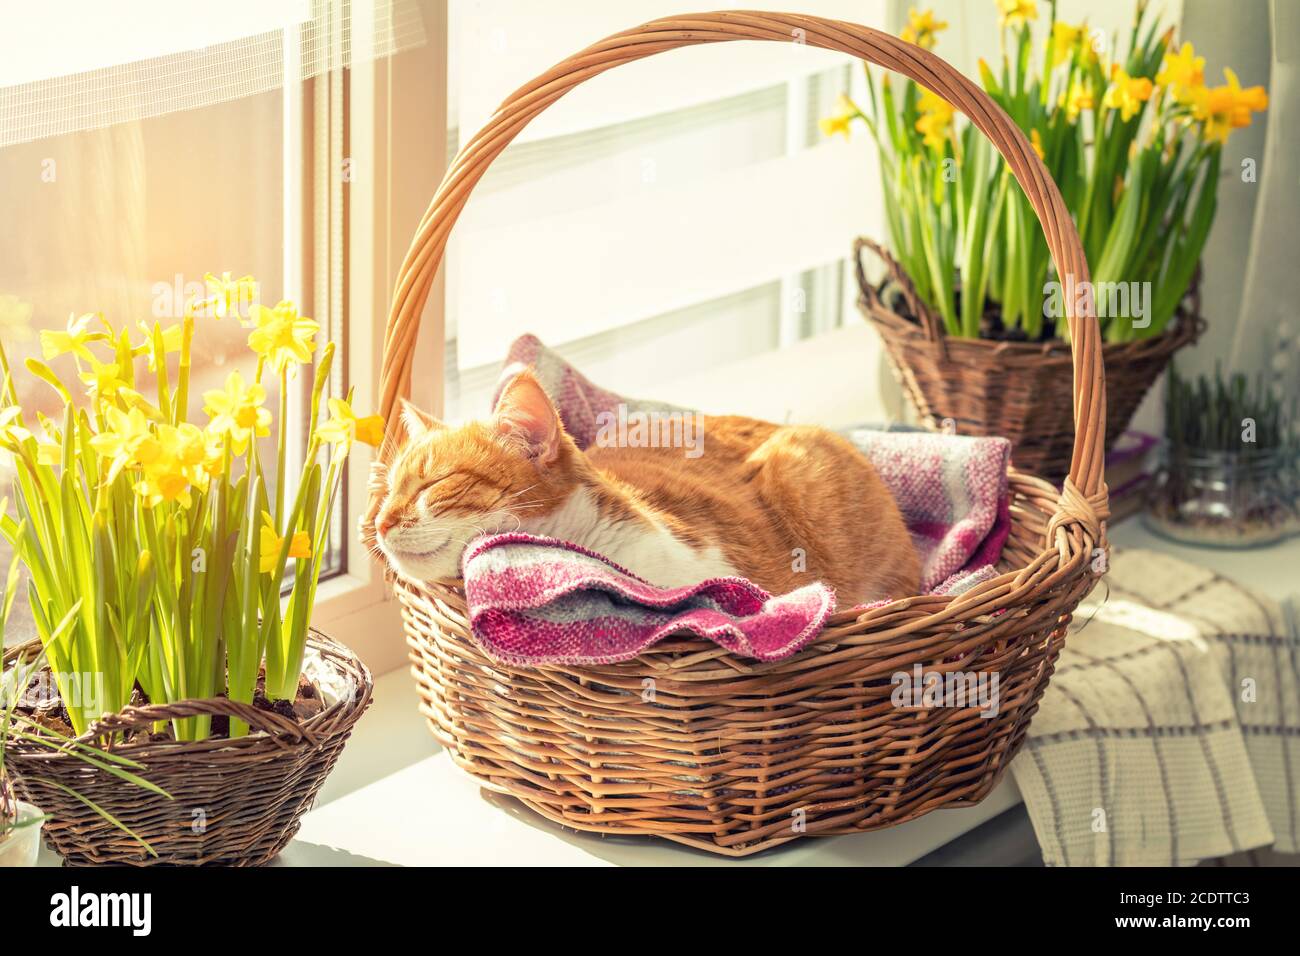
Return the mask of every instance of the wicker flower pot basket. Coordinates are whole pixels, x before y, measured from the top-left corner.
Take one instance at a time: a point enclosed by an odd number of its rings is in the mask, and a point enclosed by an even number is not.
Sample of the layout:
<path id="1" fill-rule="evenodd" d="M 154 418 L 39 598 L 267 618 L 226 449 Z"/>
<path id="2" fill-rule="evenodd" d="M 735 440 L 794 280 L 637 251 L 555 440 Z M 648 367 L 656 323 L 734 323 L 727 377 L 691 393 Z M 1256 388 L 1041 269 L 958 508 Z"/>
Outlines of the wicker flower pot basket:
<path id="1" fill-rule="evenodd" d="M 939 429 L 947 419 L 963 434 L 1004 436 L 1014 444 L 1013 460 L 1018 467 L 1058 482 L 1069 473 L 1074 444 L 1071 347 L 1061 341 L 1033 343 L 947 337 L 942 320 L 918 298 L 910 279 L 889 252 L 870 240 L 858 239 L 854 247 L 860 310 L 881 334 L 897 378 L 928 426 Z M 1106 373 L 1106 450 L 1129 425 L 1145 395 L 1177 350 L 1196 341 L 1206 325 L 1200 315 L 1199 285 L 1195 279 L 1169 327 L 1160 335 L 1134 342 L 1103 344 L 1102 357 Z M 873 251 L 886 266 L 886 277 L 880 288 L 867 281 L 861 258 L 864 248 Z M 891 284 L 898 290 L 906 315 L 893 310 L 881 299 L 883 287 Z"/>
<path id="2" fill-rule="evenodd" d="M 359 717 L 369 705 L 373 684 L 369 670 L 351 651 L 313 631 L 308 644 L 338 695 L 322 711 L 301 723 L 278 714 L 221 698 L 131 707 L 102 720 L 79 740 L 94 744 L 97 733 L 145 728 L 154 722 L 204 714 L 240 718 L 250 726 L 250 735 L 236 739 L 214 738 L 193 742 L 143 740 L 118 745 L 114 751 L 143 765 L 139 775 L 163 789 L 172 800 L 138 789 L 81 761 L 30 743 L 11 741 L 7 757 L 20 797 L 40 807 L 49 816 L 44 825 L 45 842 L 69 864 L 257 866 L 271 861 L 298 831 L 300 817 L 309 809 Z M 69 793 L 44 780 L 67 786 L 106 810 L 152 845 L 156 858 Z M 30 642 L 5 653 L 6 667 L 19 656 L 38 653 L 39 642 Z"/>
<path id="3" fill-rule="evenodd" d="M 1013 471 L 1013 527 L 997 577 L 958 597 L 911 596 L 863 613 L 837 612 L 816 643 L 787 660 L 765 664 L 733 656 L 708 641 L 669 638 L 634 660 L 608 666 L 517 668 L 497 664 L 476 647 L 460 582 L 397 584 L 422 710 L 454 761 L 492 790 L 513 795 L 540 814 L 569 827 L 603 833 L 655 835 L 730 856 L 743 856 L 805 836 L 855 833 L 900 823 L 942 807 L 975 804 L 993 788 L 1020 745 L 1054 666 L 1072 611 L 1104 567 L 1106 491 L 1101 475 L 1105 410 L 1099 329 L 1093 316 L 1071 316 L 1078 439 L 1064 492 L 1039 479 Z M 973 83 L 928 51 L 863 26 L 786 13 L 728 12 L 663 18 L 608 38 L 566 60 L 510 96 L 452 164 L 425 215 L 402 267 L 386 332 L 381 401 L 388 422 L 409 385 L 419 318 L 454 222 L 486 168 L 528 121 L 580 82 L 609 68 L 679 46 L 742 39 L 799 42 L 849 53 L 917 79 L 966 113 L 1004 155 L 1043 223 L 1059 271 L 1086 279 L 1088 265 L 1061 196 L 1023 134 Z M 892 674 L 924 671 L 998 674 L 1001 692 L 996 714 L 982 718 L 977 707 L 894 706 Z M 381 461 L 373 471 L 371 519 L 380 505 L 386 468 Z"/>

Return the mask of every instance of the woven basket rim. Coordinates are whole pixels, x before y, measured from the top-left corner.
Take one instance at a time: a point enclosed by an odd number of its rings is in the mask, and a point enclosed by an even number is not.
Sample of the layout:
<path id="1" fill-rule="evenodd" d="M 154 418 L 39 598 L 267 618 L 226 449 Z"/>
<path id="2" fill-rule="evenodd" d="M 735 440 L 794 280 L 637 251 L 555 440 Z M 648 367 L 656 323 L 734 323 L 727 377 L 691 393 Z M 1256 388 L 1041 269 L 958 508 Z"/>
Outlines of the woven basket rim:
<path id="1" fill-rule="evenodd" d="M 1039 342 L 951 336 L 939 322 L 937 338 L 930 338 L 920 317 L 904 315 L 888 307 L 878 297 L 879 290 L 866 281 L 862 268 L 854 268 L 854 275 L 860 290 L 856 302 L 861 314 L 883 331 L 906 341 L 910 347 L 928 348 L 952 360 L 954 353 L 964 359 L 997 361 L 1030 359 L 1055 364 L 1072 364 L 1071 343 L 1059 337 Z M 1113 368 L 1128 359 L 1170 354 L 1198 340 L 1208 326 L 1199 309 L 1199 277 L 1195 277 L 1176 308 L 1173 320 L 1159 334 L 1127 342 L 1100 342 L 1101 350 L 1107 369 Z M 910 283 L 910 279 L 897 261 L 877 244 L 860 237 L 854 244 L 855 265 L 860 265 L 860 249 L 875 248 L 885 261 L 887 272 L 883 285 L 892 282 Z"/>
<path id="2" fill-rule="evenodd" d="M 864 296 L 859 296 L 857 303 L 860 311 L 876 325 L 898 337 L 909 339 L 908 344 L 917 347 L 929 347 L 938 353 L 945 345 L 950 356 L 963 353 L 963 358 L 1003 361 L 1007 359 L 1031 358 L 1053 363 L 1070 364 L 1072 359 L 1069 343 L 1059 338 L 1043 342 L 1033 342 L 945 336 L 942 347 L 939 342 L 928 340 L 920 323 L 885 307 L 873 304 Z M 1147 338 L 1126 342 L 1104 342 L 1100 348 L 1108 366 L 1130 357 L 1144 357 L 1174 352 L 1198 340 L 1208 326 L 1205 319 L 1181 305 L 1170 324 L 1158 334 Z"/>
<path id="3" fill-rule="evenodd" d="M 352 693 L 339 699 L 305 721 L 299 722 L 300 735 L 274 734 L 262 729 L 250 730 L 246 736 L 237 738 L 213 737 L 192 741 L 142 739 L 113 745 L 113 752 L 119 754 L 182 755 L 188 752 L 209 754 L 220 750 L 239 750 L 257 747 L 270 740 L 280 747 L 316 746 L 340 732 L 339 727 L 348 732 L 368 706 L 373 688 L 373 675 L 363 661 L 350 648 L 309 627 L 308 647 L 318 649 L 323 660 L 340 673 L 345 673 L 344 663 L 355 672 L 358 679 Z M 8 750 L 24 759 L 51 760 L 76 759 L 65 751 L 22 740 L 11 740 L 6 745 Z M 31 651 L 40 652 L 42 643 L 38 637 L 6 649 L 3 656 L 3 672 L 7 674 L 14 661 Z M 98 735 L 93 727 L 85 733 L 62 742 L 99 747 Z M 181 707 L 196 703 L 222 703 L 226 698 L 185 699 L 161 706 Z M 137 708 L 128 707 L 104 718 L 123 717 Z M 324 734 L 314 733 L 328 727 Z"/>

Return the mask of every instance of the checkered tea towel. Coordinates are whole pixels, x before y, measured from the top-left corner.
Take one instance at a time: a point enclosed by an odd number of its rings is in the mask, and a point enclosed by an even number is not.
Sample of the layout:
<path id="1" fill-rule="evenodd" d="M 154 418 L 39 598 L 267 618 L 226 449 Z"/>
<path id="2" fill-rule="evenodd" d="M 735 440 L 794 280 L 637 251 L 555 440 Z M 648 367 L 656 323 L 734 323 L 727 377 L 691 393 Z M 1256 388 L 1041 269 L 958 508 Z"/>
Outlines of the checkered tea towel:
<path id="1" fill-rule="evenodd" d="M 1048 865 L 1183 865 L 1271 844 L 1278 853 L 1300 850 L 1300 670 L 1294 612 L 1206 569 L 1149 550 L 1115 551 L 1110 574 L 1078 611 L 1052 680 L 1012 768 Z"/>

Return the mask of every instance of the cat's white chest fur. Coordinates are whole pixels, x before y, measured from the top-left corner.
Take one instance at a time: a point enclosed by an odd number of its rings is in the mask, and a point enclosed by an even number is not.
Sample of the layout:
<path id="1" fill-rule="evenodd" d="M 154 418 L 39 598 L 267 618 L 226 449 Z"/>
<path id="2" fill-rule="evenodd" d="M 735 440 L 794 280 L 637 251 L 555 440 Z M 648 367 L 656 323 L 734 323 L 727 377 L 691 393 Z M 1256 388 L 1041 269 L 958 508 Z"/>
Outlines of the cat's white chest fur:
<path id="1" fill-rule="evenodd" d="M 741 575 L 714 545 L 697 551 L 657 523 L 648 524 L 634 521 L 611 522 L 601 517 L 594 499 L 589 491 L 581 488 L 571 493 L 562 506 L 544 518 L 523 522 L 524 530 L 579 544 L 606 557 L 640 577 L 658 586 L 675 587 L 697 583 L 708 578 Z"/>

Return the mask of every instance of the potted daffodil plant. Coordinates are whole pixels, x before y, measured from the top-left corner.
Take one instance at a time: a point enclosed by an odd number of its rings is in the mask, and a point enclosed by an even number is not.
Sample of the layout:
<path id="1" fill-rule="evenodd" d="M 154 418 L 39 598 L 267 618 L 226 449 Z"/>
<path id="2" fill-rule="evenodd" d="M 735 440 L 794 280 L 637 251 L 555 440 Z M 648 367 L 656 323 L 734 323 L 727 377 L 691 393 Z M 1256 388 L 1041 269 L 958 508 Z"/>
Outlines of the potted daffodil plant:
<path id="1" fill-rule="evenodd" d="M 99 313 L 72 318 L 64 329 L 41 332 L 42 357 L 15 371 L 0 349 L 4 378 L 0 446 L 13 457 L 15 512 L 0 515 L 0 528 L 27 572 L 31 610 L 39 640 L 12 657 L 11 666 L 40 652 L 61 703 L 48 730 L 129 758 L 174 800 L 123 794 L 119 780 L 19 743 L 9 749 L 18 791 L 53 817 L 47 838 L 68 860 L 138 863 L 264 862 L 288 841 L 369 699 L 371 676 L 353 654 L 311 630 L 312 610 L 346 459 L 355 442 L 380 443 L 384 426 L 378 416 L 358 416 L 347 398 L 325 396 L 336 345 L 316 342 L 319 326 L 288 301 L 262 306 L 253 278 L 207 275 L 207 290 L 176 324 L 118 326 Z M 232 370 L 220 386 L 192 395 L 193 350 L 210 322 L 244 323 L 256 366 L 249 377 Z M 304 454 L 296 468 L 289 458 L 289 392 L 302 373 L 312 376 Z M 62 415 L 28 414 L 19 401 L 13 376 L 26 373 L 56 391 Z M 98 825 L 58 787 L 74 787 L 154 847 L 152 857 L 119 831 Z"/>
<path id="2" fill-rule="evenodd" d="M 38 654 L 32 659 L 16 658 L 14 665 L 6 670 L 0 689 L 0 868 L 34 866 L 38 858 L 40 832 L 46 817 L 40 808 L 19 799 L 6 765 L 6 759 L 11 743 L 22 742 L 38 748 L 45 748 L 51 758 L 84 762 L 87 770 L 98 770 L 129 786 L 136 786 L 153 795 L 167 798 L 167 793 L 133 773 L 140 766 L 130 759 L 51 732 L 28 713 L 19 712 L 20 703 L 29 711 L 45 702 L 38 675 L 43 665 L 43 655 Z M 11 561 L 0 601 L 0 645 L 3 640 L 13 608 L 20 576 L 17 556 Z M 73 789 L 62 790 L 66 797 L 79 802 L 109 825 L 136 841 L 144 853 L 153 854 L 152 848 L 112 815 Z M 73 618 L 80 606 L 76 605 L 55 632 L 56 638 Z M 46 778 L 46 786 L 59 789 L 62 785 Z"/>
<path id="3" fill-rule="evenodd" d="M 1002 45 L 992 63 L 979 59 L 979 84 L 1019 127 L 1056 183 L 1079 232 L 1091 271 L 1090 287 L 1055 274 L 1032 208 L 989 142 L 942 98 L 910 81 L 899 84 L 867 74 L 866 105 L 842 97 L 839 113 L 822 121 L 825 133 L 847 135 L 859 124 L 871 134 L 879 155 L 890 254 L 864 239 L 857 247 L 880 251 L 889 272 L 884 283 L 870 283 L 859 266 L 863 312 L 884 335 L 888 350 L 919 409 L 936 424 L 948 418 L 962 431 L 1011 437 L 1018 466 L 1056 478 L 1067 472 L 1073 441 L 1070 363 L 1064 296 L 1080 303 L 1088 295 L 1101 323 L 1106 353 L 1109 444 L 1126 427 L 1141 399 L 1176 349 L 1194 340 L 1203 324 L 1196 310 L 1195 277 L 1216 208 L 1223 149 L 1231 133 L 1268 105 L 1263 87 L 1244 88 L 1230 69 L 1220 85 L 1207 84 L 1204 59 L 1147 13 L 1146 0 L 1139 0 L 1126 38 L 1057 19 L 1054 2 L 1041 14 L 1035 0 L 995 0 Z M 901 37 L 924 49 L 933 49 L 947 24 L 914 8 Z"/>

